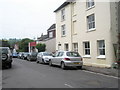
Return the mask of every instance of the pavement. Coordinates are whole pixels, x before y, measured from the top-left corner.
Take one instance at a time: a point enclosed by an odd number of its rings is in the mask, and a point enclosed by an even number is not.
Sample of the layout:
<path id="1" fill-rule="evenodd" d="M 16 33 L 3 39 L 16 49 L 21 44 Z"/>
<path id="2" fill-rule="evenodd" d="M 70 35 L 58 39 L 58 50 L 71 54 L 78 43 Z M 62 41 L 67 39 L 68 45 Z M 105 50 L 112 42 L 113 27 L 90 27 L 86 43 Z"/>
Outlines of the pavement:
<path id="1" fill-rule="evenodd" d="M 85 66 L 84 64 L 83 68 L 84 70 L 91 71 L 97 73 L 106 74 L 104 75 L 109 75 L 117 77 L 120 77 L 120 73 L 119 75 L 120 69 L 108 68 L 104 68 L 91 66 Z"/>

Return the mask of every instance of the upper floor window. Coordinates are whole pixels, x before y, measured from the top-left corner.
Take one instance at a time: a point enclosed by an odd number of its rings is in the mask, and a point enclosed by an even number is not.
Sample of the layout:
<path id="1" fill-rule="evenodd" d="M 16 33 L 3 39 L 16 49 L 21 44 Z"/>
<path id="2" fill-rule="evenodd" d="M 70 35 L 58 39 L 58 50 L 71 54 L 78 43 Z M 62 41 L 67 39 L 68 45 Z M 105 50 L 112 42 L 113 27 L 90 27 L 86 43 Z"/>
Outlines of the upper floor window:
<path id="1" fill-rule="evenodd" d="M 64 36 L 66 35 L 65 25 L 63 25 L 61 26 L 61 30 L 62 34 L 61 32 L 62 36 Z"/>
<path id="2" fill-rule="evenodd" d="M 73 15 L 76 15 L 76 11 L 77 13 L 76 8 L 77 10 L 76 6 L 76 2 L 73 2 L 73 6 L 72 4 L 73 10 Z"/>
<path id="3" fill-rule="evenodd" d="M 53 36 L 53 32 L 49 32 L 49 38 L 52 38 Z"/>
<path id="4" fill-rule="evenodd" d="M 84 55 L 90 55 L 90 43 L 88 42 L 84 42 Z"/>
<path id="5" fill-rule="evenodd" d="M 103 40 L 99 40 L 98 43 L 98 54 L 101 55 L 105 55 L 105 41 Z"/>
<path id="6" fill-rule="evenodd" d="M 65 19 L 65 9 L 62 9 L 61 12 L 61 21 L 64 21 Z"/>
<path id="7" fill-rule="evenodd" d="M 88 9 L 93 7 L 95 3 L 94 4 L 94 0 L 87 0 L 86 4 L 87 2 L 87 7 Z"/>
<path id="8" fill-rule="evenodd" d="M 93 14 L 88 16 L 87 17 L 87 22 L 88 26 L 87 24 L 88 28 L 89 31 L 95 29 L 95 15 Z"/>

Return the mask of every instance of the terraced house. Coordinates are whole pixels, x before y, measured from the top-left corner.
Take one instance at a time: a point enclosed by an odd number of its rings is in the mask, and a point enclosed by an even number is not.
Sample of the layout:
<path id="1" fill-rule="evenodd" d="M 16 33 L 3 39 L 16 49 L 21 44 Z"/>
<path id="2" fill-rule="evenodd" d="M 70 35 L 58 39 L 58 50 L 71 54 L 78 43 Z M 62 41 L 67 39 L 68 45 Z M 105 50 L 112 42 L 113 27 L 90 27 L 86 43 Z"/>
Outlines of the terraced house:
<path id="1" fill-rule="evenodd" d="M 84 65 L 94 66 L 101 67 L 112 67 L 112 65 L 116 59 L 116 48 L 118 40 L 118 3 L 116 2 L 97 2 L 97 0 L 87 0 L 86 2 L 82 2 L 81 0 L 74 1 L 76 0 L 72 0 L 71 2 L 67 1 L 65 2 L 53 12 L 57 13 L 56 14 L 56 50 L 63 50 L 78 51 L 81 55 L 82 56 L 84 61 Z"/>

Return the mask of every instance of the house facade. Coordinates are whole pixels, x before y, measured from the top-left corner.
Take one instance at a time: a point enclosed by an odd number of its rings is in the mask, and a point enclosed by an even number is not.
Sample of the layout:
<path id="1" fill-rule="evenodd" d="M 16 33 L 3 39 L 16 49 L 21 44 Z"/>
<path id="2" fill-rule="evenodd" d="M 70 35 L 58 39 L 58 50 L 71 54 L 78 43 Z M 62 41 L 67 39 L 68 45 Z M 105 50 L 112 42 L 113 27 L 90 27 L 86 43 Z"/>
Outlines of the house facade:
<path id="1" fill-rule="evenodd" d="M 118 40 L 117 36 L 118 36 L 118 12 L 118 3 L 116 2 L 98 2 L 95 0 L 89 0 L 86 2 L 81 2 L 73 0 L 70 2 L 65 2 L 53 12 L 57 13 L 56 14 L 56 50 L 63 50 L 76 51 L 80 53 L 80 54 L 83 58 L 84 65 L 102 67 L 112 67 L 112 65 L 116 59 L 115 48 L 117 44 Z"/>
<path id="2" fill-rule="evenodd" d="M 37 40 L 37 44 L 40 43 L 46 44 L 46 52 L 55 52 L 56 50 L 56 24 L 52 24 L 54 25 L 51 25 L 49 29 L 47 30 L 47 34 L 45 35 L 42 34 L 41 37 L 40 36 Z"/>

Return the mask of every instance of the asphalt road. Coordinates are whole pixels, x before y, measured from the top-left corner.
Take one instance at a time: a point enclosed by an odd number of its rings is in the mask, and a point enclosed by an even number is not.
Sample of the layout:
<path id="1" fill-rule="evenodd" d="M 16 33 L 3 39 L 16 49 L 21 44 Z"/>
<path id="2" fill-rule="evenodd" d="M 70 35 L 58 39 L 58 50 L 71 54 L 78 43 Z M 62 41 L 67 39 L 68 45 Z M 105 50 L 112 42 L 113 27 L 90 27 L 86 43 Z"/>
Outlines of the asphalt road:
<path id="1" fill-rule="evenodd" d="M 50 65 L 38 64 L 35 62 L 31 62 L 24 60 L 14 58 L 13 61 L 13 67 L 10 69 L 4 69 L 2 72 L 2 88 L 118 88 L 118 79 L 116 78 L 106 76 L 92 73 L 86 72 L 85 70 L 71 69 L 63 70 L 59 67 L 56 66 L 52 67 L 48 66 Z"/>

